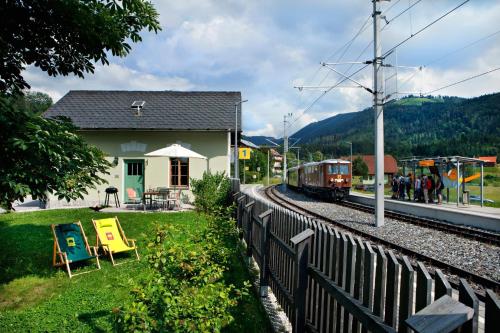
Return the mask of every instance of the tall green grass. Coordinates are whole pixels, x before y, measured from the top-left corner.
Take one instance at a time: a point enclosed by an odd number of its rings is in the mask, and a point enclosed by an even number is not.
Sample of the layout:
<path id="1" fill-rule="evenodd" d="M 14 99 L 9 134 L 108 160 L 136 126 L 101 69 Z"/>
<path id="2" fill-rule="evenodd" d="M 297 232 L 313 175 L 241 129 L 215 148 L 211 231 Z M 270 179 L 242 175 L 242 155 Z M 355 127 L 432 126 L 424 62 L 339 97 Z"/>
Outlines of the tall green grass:
<path id="1" fill-rule="evenodd" d="M 87 209 L 55 210 L 25 213 L 0 214 L 0 332 L 104 332 L 113 330 L 114 311 L 130 299 L 130 290 L 135 282 L 144 277 L 150 272 L 145 260 L 134 261 L 134 255 L 122 254 L 117 261 L 131 260 L 114 268 L 108 259 L 101 256 L 101 270 L 95 270 L 95 261 L 75 268 L 74 272 L 90 271 L 69 280 L 64 270 L 52 267 L 53 240 L 50 227 L 50 223 L 67 223 L 80 220 L 89 239 L 90 244 L 96 244 L 91 219 L 118 216 L 127 237 L 136 239 L 140 255 L 144 258 L 147 242 L 154 234 L 155 223 L 174 225 L 179 232 L 171 236 L 181 244 L 187 241 L 187 235 L 195 230 L 206 227 L 206 221 L 203 215 L 192 212 L 168 213 L 122 213 L 118 214 L 96 213 Z M 223 330 L 230 332 L 246 331 L 255 332 L 268 331 L 270 326 L 256 295 L 251 294 L 248 298 L 243 300 L 234 314 L 236 321 Z M 240 284 L 249 279 L 249 274 L 240 258 L 233 258 L 232 264 L 233 283 Z"/>

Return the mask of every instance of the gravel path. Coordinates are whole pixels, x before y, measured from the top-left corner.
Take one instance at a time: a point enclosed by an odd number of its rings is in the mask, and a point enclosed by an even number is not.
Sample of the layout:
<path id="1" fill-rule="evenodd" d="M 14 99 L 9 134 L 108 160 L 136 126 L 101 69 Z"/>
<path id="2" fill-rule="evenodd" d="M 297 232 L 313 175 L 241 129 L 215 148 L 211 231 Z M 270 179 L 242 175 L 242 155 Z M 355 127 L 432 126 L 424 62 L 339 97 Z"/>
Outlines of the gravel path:
<path id="1" fill-rule="evenodd" d="M 289 190 L 276 187 L 280 193 L 306 209 L 311 210 L 326 217 L 334 219 L 356 229 L 368 232 L 379 237 L 455 266 L 489 278 L 496 281 L 500 281 L 500 247 L 464 238 L 438 230 L 386 218 L 384 227 L 374 228 L 374 216 L 364 212 L 326 202 L 317 201 L 302 194 Z"/>

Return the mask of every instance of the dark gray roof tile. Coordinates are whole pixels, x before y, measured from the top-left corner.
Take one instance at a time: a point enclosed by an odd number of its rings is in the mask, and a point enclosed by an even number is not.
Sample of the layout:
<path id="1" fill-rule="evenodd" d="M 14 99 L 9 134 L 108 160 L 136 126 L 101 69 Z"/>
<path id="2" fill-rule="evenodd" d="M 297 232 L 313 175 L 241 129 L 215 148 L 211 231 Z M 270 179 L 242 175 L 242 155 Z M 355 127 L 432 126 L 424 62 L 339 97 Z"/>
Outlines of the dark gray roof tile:
<path id="1" fill-rule="evenodd" d="M 65 116 L 71 118 L 74 124 L 81 129 L 158 129 L 181 130 L 223 130 L 234 129 L 235 117 L 235 104 L 241 100 L 241 92 L 208 92 L 204 91 L 196 92 L 156 91 L 70 91 L 44 113 L 44 117 L 51 118 L 59 116 Z M 131 106 L 135 100 L 144 100 L 146 103 L 142 109 L 142 116 L 136 117 Z M 241 112 L 238 106 L 238 127 L 241 131 Z"/>

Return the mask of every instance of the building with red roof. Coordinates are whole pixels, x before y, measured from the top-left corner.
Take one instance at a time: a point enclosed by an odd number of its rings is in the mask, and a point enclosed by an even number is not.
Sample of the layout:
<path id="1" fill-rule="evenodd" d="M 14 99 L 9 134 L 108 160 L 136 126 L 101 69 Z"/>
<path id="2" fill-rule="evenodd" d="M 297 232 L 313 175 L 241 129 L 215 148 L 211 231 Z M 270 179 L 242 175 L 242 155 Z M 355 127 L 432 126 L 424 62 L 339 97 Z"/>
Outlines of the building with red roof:
<path id="1" fill-rule="evenodd" d="M 495 166 L 497 163 L 497 156 L 480 156 L 482 157 L 478 157 L 478 159 L 484 161 L 484 166 Z"/>
<path id="2" fill-rule="evenodd" d="M 387 183 L 398 171 L 397 162 L 392 155 L 384 155 L 384 182 Z M 366 164 L 368 168 L 368 179 L 362 182 L 366 184 L 371 184 L 374 182 L 375 174 L 375 155 L 357 155 L 361 157 Z"/>

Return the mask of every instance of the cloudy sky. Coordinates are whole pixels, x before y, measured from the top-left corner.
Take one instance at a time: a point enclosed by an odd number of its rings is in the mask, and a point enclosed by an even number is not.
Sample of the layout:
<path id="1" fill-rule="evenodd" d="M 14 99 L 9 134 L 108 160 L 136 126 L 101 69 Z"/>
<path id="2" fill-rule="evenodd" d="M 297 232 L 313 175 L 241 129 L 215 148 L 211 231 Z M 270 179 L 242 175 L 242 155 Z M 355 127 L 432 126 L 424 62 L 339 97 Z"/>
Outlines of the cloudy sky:
<path id="1" fill-rule="evenodd" d="M 297 90 L 293 86 L 313 86 L 328 87 L 337 83 L 340 77 L 329 69 L 319 66 L 320 62 L 364 61 L 373 58 L 371 10 L 373 4 L 368 0 L 301 0 L 190 0 L 176 1 L 154 0 L 163 30 L 157 34 L 143 32 L 143 43 L 133 45 L 133 51 L 125 58 L 111 58 L 111 66 L 97 66 L 94 76 L 88 74 L 84 80 L 74 77 L 49 78 L 46 74 L 33 67 L 26 69 L 25 77 L 34 90 L 47 92 L 56 101 L 70 90 L 79 89 L 138 90 L 207 90 L 240 91 L 248 102 L 244 104 L 243 128 L 246 135 L 266 135 L 281 137 L 283 133 L 283 115 L 293 113 L 290 129 L 291 134 L 309 123 L 340 113 L 358 111 L 371 105 L 371 95 L 363 89 L 354 88 L 347 82 L 325 94 L 325 88 Z M 396 49 L 385 61 L 390 64 L 410 67 L 398 69 L 396 77 L 394 68 L 387 68 L 386 75 L 386 93 L 425 93 L 462 79 L 500 67 L 500 2 L 495 0 L 472 0 Z M 382 3 L 383 12 L 389 24 L 383 23 L 382 50 L 387 50 L 464 1 L 394 0 Z M 500 91 L 500 70 L 471 81 L 435 92 L 434 95 L 454 95 L 468 97 Z M 372 67 L 368 66 L 352 78 L 371 88 Z M 350 73 L 360 69 L 361 65 L 335 65 L 336 70 Z M 359 32 L 359 36 L 347 47 L 343 47 Z M 322 95 L 318 101 L 311 106 L 312 102 Z M 422 70 L 413 68 L 424 66 Z"/>

